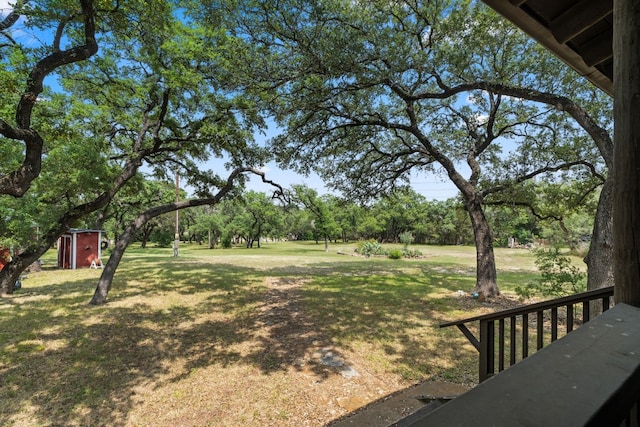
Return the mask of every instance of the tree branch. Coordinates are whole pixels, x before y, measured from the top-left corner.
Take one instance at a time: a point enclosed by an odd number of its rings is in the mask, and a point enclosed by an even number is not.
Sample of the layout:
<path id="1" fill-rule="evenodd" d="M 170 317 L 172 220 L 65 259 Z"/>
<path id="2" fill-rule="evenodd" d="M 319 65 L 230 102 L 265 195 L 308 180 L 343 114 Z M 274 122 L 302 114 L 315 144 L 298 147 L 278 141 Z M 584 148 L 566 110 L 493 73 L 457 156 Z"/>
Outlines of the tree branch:
<path id="1" fill-rule="evenodd" d="M 56 51 L 37 62 L 32 69 L 27 81 L 27 87 L 16 108 L 16 116 L 17 130 L 4 121 L 0 119 L 0 134 L 10 139 L 23 141 L 25 145 L 25 157 L 23 163 L 19 168 L 8 174 L 0 177 L 0 193 L 20 197 L 26 192 L 35 178 L 40 174 L 42 157 L 43 140 L 37 132 L 31 128 L 32 112 L 39 95 L 43 90 L 43 83 L 45 78 L 58 68 L 64 65 L 85 60 L 97 52 L 98 46 L 95 37 L 95 13 L 92 0 L 80 0 L 84 21 L 85 44 L 63 51 Z"/>

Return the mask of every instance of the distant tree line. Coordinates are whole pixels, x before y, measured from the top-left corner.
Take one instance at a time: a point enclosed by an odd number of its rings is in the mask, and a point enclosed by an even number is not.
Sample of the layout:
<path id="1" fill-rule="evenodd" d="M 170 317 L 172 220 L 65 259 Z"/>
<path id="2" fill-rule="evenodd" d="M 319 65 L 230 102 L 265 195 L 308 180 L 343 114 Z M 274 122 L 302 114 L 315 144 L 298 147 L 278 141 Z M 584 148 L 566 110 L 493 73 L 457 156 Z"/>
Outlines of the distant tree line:
<path id="1" fill-rule="evenodd" d="M 327 245 L 331 242 L 355 242 L 365 240 L 373 240 L 383 243 L 402 243 L 402 233 L 410 233 L 413 237 L 413 243 L 439 245 L 474 245 L 474 237 L 464 203 L 459 199 L 430 200 L 410 188 L 395 191 L 390 195 L 365 204 L 328 194 L 320 195 L 314 190 L 304 186 L 293 186 L 286 198 L 274 198 L 266 193 L 246 191 L 231 199 L 226 199 L 214 206 L 199 206 L 182 211 L 179 218 L 179 235 L 183 242 L 206 244 L 211 248 L 244 245 L 249 248 L 259 247 L 262 239 L 277 240 L 312 240 Z M 500 247 L 515 245 L 526 247 L 542 242 L 576 249 L 588 242 L 593 224 L 593 203 L 562 216 L 543 217 L 529 207 L 518 205 L 498 205 L 486 207 L 487 217 L 493 231 L 494 245 Z M 149 204 L 153 200 L 140 200 L 145 197 L 155 198 L 155 203 L 175 198 L 174 188 L 170 182 L 145 181 L 144 190 L 136 193 L 136 197 L 120 201 L 103 225 L 111 239 L 117 240 L 131 220 L 126 213 L 136 211 L 128 205 Z M 143 248 L 150 242 L 162 246 L 171 246 L 175 231 L 175 214 L 159 215 L 148 222 L 138 232 L 136 239 Z"/>

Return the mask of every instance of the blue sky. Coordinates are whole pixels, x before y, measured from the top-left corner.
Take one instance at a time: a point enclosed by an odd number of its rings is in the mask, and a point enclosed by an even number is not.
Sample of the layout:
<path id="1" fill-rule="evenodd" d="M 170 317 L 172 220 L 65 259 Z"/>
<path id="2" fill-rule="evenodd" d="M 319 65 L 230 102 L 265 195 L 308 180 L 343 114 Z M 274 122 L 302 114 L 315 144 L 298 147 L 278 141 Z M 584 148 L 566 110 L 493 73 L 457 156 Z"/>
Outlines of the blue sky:
<path id="1" fill-rule="evenodd" d="M 428 200 L 444 200 L 458 196 L 458 191 L 454 184 L 447 178 L 437 176 L 434 174 L 424 174 L 413 176 L 411 179 L 411 186 L 417 193 L 421 194 Z M 293 171 L 280 169 L 275 162 L 270 162 L 262 169 L 265 173 L 267 178 L 287 188 L 295 184 L 303 184 L 318 191 L 321 194 L 332 192 L 326 188 L 322 180 L 318 175 L 313 173 L 308 176 L 301 175 Z M 263 192 L 269 192 L 273 190 L 270 185 L 262 183 L 260 178 L 255 176 L 251 178 L 247 187 L 251 190 Z M 278 129 L 271 127 L 264 134 L 256 135 L 256 141 L 261 144 L 265 144 L 267 140 L 277 135 Z M 215 170 L 222 167 L 222 161 L 218 160 L 208 164 L 208 166 Z"/>
<path id="2" fill-rule="evenodd" d="M 457 189 L 451 181 L 429 174 L 429 175 L 413 177 L 411 184 L 413 190 L 422 195 L 428 200 L 444 200 L 456 197 L 458 193 Z M 297 175 L 295 172 L 278 169 L 276 165 L 269 164 L 264 170 L 268 179 L 270 179 L 286 187 L 296 184 L 303 184 L 315 189 L 321 194 L 329 192 L 324 185 L 322 181 L 318 176 L 314 174 L 308 177 Z M 269 186 L 262 184 L 259 180 L 254 178 L 248 188 L 258 191 L 269 192 Z"/>
<path id="3" fill-rule="evenodd" d="M 421 194 L 428 200 L 444 200 L 456 197 L 458 192 L 453 183 L 448 180 L 431 174 L 427 175 L 415 177 L 411 180 L 411 186 L 417 193 Z M 267 178 L 272 180 L 285 187 L 289 187 L 293 184 L 304 184 L 311 188 L 315 189 L 322 194 L 329 192 L 325 187 L 322 181 L 318 176 L 314 174 L 308 177 L 299 175 L 292 171 L 286 171 L 278 168 L 277 165 L 269 163 L 264 169 Z M 268 185 L 261 183 L 260 178 L 252 178 L 247 188 L 255 191 L 268 192 L 272 189 Z"/>

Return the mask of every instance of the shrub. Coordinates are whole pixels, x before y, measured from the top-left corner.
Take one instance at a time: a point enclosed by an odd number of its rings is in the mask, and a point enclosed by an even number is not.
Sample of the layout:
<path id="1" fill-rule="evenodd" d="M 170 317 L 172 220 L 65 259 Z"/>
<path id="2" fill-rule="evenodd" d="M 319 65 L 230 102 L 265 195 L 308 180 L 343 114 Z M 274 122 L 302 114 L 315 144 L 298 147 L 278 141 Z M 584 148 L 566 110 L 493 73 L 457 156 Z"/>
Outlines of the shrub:
<path id="1" fill-rule="evenodd" d="M 384 250 L 381 244 L 376 241 L 365 241 L 360 243 L 357 252 L 366 257 L 369 257 L 373 255 L 384 255 Z"/>
<path id="2" fill-rule="evenodd" d="M 388 256 L 389 258 L 394 259 L 400 259 L 403 257 L 403 253 L 401 250 L 395 249 L 393 249 L 389 251 Z"/>
<path id="3" fill-rule="evenodd" d="M 541 273 L 541 277 L 535 281 L 530 283 L 524 287 L 516 287 L 515 291 L 520 296 L 524 298 L 529 298 L 535 295 L 549 296 L 558 297 L 577 293 L 585 290 L 586 286 L 585 280 L 586 275 L 573 265 L 568 257 L 562 255 L 557 247 L 549 250 L 539 249 L 534 251 L 535 263 Z"/>
<path id="4" fill-rule="evenodd" d="M 420 257 L 423 255 L 421 251 L 417 250 L 408 249 L 404 249 L 403 252 L 403 256 L 407 258 L 415 258 Z"/>
<path id="5" fill-rule="evenodd" d="M 174 240 L 174 236 L 172 232 L 167 230 L 159 229 L 155 229 L 152 233 L 150 240 L 156 243 L 158 247 L 167 247 L 171 246 Z"/>
<path id="6" fill-rule="evenodd" d="M 228 234 L 226 234 L 222 236 L 221 240 L 221 244 L 222 248 L 227 249 L 232 247 L 232 239 L 230 235 Z"/>

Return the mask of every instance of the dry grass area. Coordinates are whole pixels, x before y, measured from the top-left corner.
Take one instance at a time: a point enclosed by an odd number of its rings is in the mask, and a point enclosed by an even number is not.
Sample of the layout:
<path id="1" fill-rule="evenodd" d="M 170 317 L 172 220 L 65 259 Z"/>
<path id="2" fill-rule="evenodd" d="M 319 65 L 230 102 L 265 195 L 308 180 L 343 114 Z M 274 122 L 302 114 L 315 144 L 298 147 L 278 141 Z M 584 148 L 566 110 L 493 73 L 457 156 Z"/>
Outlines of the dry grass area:
<path id="1" fill-rule="evenodd" d="M 159 381 L 165 386 L 152 388 L 144 387 L 136 392 L 137 398 L 144 403 L 131 411 L 129 421 L 130 425 L 144 425 L 185 426 L 192 425 L 319 426 L 404 386 L 397 378 L 378 376 L 366 370 L 366 362 L 356 354 L 332 345 L 331 340 L 319 332 L 313 321 L 306 316 L 299 300 L 299 283 L 291 281 L 284 283 L 275 278 L 268 278 L 262 298 L 255 306 L 257 314 L 250 331 L 251 338 L 224 346 L 224 352 L 234 355 L 228 363 L 215 363 L 195 368 L 189 366 L 189 357 L 174 363 L 164 380 Z M 343 368 L 323 365 L 320 358 L 329 350 L 361 374 L 356 378 L 345 378 L 341 373 Z"/>
<path id="2" fill-rule="evenodd" d="M 456 329 L 438 329 L 439 322 L 493 311 L 511 300 L 480 303 L 456 292 L 473 288 L 473 271 L 464 265 L 448 266 L 437 260 L 366 260 L 332 254 L 307 254 L 299 248 L 290 253 L 262 251 L 259 259 L 251 252 L 186 252 L 183 258 L 173 259 L 161 252 L 132 252 L 120 268 L 108 305 L 97 307 L 87 305 L 100 272 L 96 270 L 61 271 L 49 268 L 26 279 L 20 292 L 0 301 L 0 419 L 3 426 L 322 426 L 384 396 L 422 381 L 436 380 L 472 384 L 476 377 L 476 352 Z"/>

